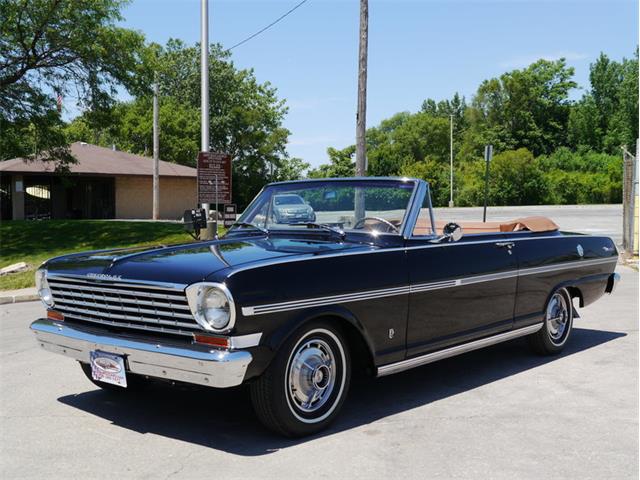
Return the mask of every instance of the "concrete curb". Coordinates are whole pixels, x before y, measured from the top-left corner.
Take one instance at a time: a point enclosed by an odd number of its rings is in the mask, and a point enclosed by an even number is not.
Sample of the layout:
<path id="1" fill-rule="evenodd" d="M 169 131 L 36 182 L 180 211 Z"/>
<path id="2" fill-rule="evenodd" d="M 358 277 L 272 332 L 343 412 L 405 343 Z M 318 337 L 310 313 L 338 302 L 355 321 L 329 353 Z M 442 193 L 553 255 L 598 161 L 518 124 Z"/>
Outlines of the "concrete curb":
<path id="1" fill-rule="evenodd" d="M 0 296 L 0 305 L 17 303 L 35 301 L 39 300 L 39 296 L 36 294 L 23 294 L 19 295 Z"/>

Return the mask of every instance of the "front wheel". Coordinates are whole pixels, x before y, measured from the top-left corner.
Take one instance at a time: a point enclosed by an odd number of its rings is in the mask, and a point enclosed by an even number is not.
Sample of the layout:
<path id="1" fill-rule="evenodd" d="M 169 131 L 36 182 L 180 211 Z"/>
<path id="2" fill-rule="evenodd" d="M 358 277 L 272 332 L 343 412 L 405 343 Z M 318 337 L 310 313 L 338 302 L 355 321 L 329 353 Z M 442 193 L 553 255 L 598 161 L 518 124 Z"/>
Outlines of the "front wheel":
<path id="1" fill-rule="evenodd" d="M 548 301 L 545 312 L 545 318 L 542 328 L 537 332 L 529 336 L 529 343 L 535 352 L 544 355 L 551 355 L 559 353 L 564 347 L 567 342 L 572 330 L 573 316 L 573 308 L 571 298 L 566 289 L 562 288 L 557 290 L 553 293 Z"/>
<path id="2" fill-rule="evenodd" d="M 251 384 L 250 391 L 251 399 L 258 418 L 269 429 L 289 437 L 298 437 L 313 434 L 327 427 L 336 417 L 346 397 L 350 381 L 351 363 L 349 352 L 341 333 L 329 323 L 319 322 L 304 327 L 285 343 L 263 375 Z"/>

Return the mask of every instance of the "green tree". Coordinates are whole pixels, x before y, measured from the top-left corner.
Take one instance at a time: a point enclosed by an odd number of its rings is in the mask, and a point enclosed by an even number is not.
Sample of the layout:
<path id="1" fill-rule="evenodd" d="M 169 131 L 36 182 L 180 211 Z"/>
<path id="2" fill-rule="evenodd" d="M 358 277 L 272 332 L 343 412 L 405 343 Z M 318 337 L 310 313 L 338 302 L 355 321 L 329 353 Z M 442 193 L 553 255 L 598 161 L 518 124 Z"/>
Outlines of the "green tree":
<path id="1" fill-rule="evenodd" d="M 247 204 L 266 182 L 272 179 L 290 179 L 302 173 L 308 167 L 298 159 L 290 159 L 286 151 L 286 143 L 290 132 L 281 125 L 288 110 L 284 101 L 278 98 L 276 89 L 268 83 L 258 83 L 252 70 L 237 69 L 231 60 L 230 53 L 217 44 L 210 47 L 210 150 L 229 153 L 233 160 L 233 200 L 242 207 Z M 154 69 L 159 86 L 160 156 L 163 160 L 194 166 L 200 146 L 200 46 L 189 46 L 178 40 L 172 39 L 163 47 L 153 43 L 147 51 L 149 65 Z M 152 98 L 146 91 L 131 101 L 118 103 L 110 109 L 108 125 L 98 125 L 92 135 L 100 144 L 107 145 L 114 143 L 121 149 L 140 154 L 150 155 L 152 150 Z M 73 124 L 92 124 L 84 115 L 72 123 L 69 129 L 69 140 L 80 140 L 76 134 L 87 135 L 86 130 Z"/>
<path id="2" fill-rule="evenodd" d="M 620 62 L 610 60 L 607 55 L 601 53 L 599 57 L 590 67 L 590 80 L 591 88 L 575 106 L 572 110 L 569 123 L 569 133 L 572 146 L 618 154 L 621 145 L 633 146 L 638 138 L 638 51 L 637 48 L 633 59 L 624 59 Z"/>
<path id="3" fill-rule="evenodd" d="M 355 175 L 355 163 L 354 159 L 355 151 L 355 147 L 353 145 L 340 150 L 330 147 L 326 150 L 329 157 L 329 164 L 324 164 L 313 170 L 309 171 L 308 176 L 310 178 L 350 177 Z"/>
<path id="4" fill-rule="evenodd" d="M 471 126 L 466 137 L 463 152 L 467 158 L 471 158 L 481 150 L 484 144 L 491 143 L 499 151 L 517 148 L 526 148 L 536 155 L 551 152 L 557 148 L 567 144 L 567 126 L 570 110 L 569 92 L 578 85 L 572 80 L 574 69 L 567 66 L 564 58 L 556 61 L 539 60 L 525 69 L 508 72 L 495 79 L 486 80 L 480 86 L 472 102 L 467 119 Z"/>
<path id="5" fill-rule="evenodd" d="M 490 165 L 489 204 L 494 205 L 535 205 L 543 203 L 548 193 L 543 171 L 538 160 L 525 148 L 520 149 L 505 151 L 494 156 Z M 459 199 L 461 205 L 477 205 L 482 204 L 484 197 L 484 170 L 485 164 L 483 160 L 475 160 L 467 169 L 463 186 Z"/>
<path id="6" fill-rule="evenodd" d="M 65 96 L 71 91 L 77 96 L 79 106 L 97 114 L 111 105 L 118 86 L 123 86 L 131 92 L 138 92 L 143 88 L 145 63 L 141 61 L 145 51 L 143 35 L 116 25 L 121 20 L 120 11 L 125 2 L 121 0 L 0 0 L 0 129 L 3 133 L 0 154 L 0 159 L 22 156 L 36 155 L 45 160 L 54 160 L 63 163 L 73 160 L 65 147 L 60 118 L 55 107 L 57 94 Z M 38 139 L 34 146 L 15 140 L 30 124 L 36 127 Z"/>

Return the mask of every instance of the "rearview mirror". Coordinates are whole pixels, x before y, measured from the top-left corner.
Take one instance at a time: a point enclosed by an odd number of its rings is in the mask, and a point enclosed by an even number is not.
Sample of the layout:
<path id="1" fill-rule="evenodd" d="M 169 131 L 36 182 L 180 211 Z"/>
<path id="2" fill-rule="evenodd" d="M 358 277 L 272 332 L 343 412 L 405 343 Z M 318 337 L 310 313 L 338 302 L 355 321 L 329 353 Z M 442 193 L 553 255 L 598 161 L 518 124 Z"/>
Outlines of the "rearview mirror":
<path id="1" fill-rule="evenodd" d="M 463 234 L 463 230 L 461 226 L 455 223 L 451 222 L 446 224 L 443 228 L 443 235 L 450 241 L 454 242 L 458 241 L 462 238 Z"/>

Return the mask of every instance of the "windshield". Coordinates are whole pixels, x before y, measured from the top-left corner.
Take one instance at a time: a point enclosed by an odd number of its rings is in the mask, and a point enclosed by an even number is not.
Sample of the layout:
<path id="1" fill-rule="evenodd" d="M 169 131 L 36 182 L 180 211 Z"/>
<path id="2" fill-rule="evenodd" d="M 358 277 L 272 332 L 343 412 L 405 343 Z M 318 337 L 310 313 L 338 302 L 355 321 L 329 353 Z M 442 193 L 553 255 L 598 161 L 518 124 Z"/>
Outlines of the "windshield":
<path id="1" fill-rule="evenodd" d="M 328 180 L 269 185 L 254 199 L 237 223 L 251 224 L 270 230 L 293 229 L 305 228 L 313 224 L 336 228 L 346 232 L 352 231 L 400 234 L 416 181 L 411 180 Z"/>

